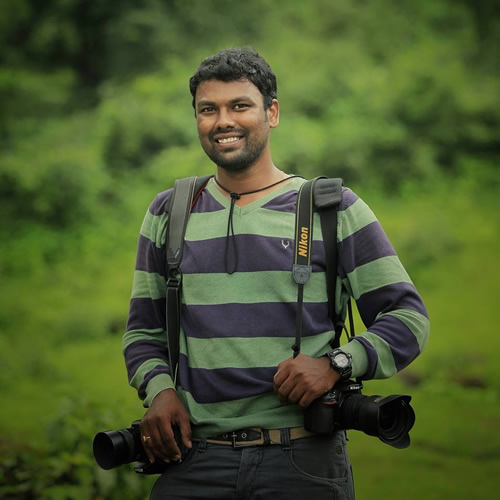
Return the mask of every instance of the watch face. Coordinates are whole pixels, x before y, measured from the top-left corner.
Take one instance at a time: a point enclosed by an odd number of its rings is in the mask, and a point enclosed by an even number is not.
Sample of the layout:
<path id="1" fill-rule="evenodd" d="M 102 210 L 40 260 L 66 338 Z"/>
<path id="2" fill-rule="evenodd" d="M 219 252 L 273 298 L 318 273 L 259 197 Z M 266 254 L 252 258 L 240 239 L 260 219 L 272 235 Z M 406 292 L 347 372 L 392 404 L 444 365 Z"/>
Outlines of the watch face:
<path id="1" fill-rule="evenodd" d="M 349 364 L 349 362 L 347 356 L 344 354 L 340 353 L 336 355 L 334 359 L 336 364 L 340 367 L 343 368 L 348 366 Z"/>

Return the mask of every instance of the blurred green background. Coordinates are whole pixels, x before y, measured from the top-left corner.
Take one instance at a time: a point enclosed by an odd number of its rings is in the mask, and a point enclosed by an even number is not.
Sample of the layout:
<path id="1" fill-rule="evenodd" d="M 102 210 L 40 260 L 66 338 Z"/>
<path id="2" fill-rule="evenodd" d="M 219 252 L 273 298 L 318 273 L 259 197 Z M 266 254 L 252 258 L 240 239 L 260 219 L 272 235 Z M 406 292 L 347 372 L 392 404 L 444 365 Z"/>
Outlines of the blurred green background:
<path id="1" fill-rule="evenodd" d="M 410 393 L 417 416 L 410 449 L 395 450 L 357 431 L 348 433 L 358 499 L 479 499 L 495 497 L 500 483 L 499 337 L 495 329 L 498 306 L 500 102 L 500 8 L 494 0 L 304 0 L 202 1 L 178 0 L 3 0 L 0 16 L 0 397 L 0 497 L 8 499 L 146 499 L 152 479 L 138 476 L 127 466 L 108 472 L 100 471 L 92 459 L 91 440 L 97 430 L 125 428 L 144 411 L 134 391 L 128 387 L 121 351 L 121 335 L 125 327 L 138 231 L 146 208 L 156 193 L 170 187 L 176 177 L 213 172 L 198 143 L 187 81 L 203 58 L 227 46 L 251 45 L 267 59 L 277 75 L 282 125 L 271 136 L 275 163 L 290 174 L 340 176 L 373 207 L 424 298 L 431 316 L 432 332 L 426 352 L 392 380 L 367 382 L 364 394 Z"/>

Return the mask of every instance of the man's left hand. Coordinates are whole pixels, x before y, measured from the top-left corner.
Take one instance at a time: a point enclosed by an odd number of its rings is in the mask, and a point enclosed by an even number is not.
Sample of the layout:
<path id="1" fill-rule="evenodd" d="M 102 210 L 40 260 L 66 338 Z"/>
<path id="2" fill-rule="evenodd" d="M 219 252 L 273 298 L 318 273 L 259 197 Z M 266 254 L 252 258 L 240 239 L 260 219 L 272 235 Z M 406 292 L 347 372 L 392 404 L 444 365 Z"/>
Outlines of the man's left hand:
<path id="1" fill-rule="evenodd" d="M 305 409 L 316 399 L 320 397 L 330 390 L 340 378 L 339 374 L 331 368 L 328 357 L 315 358 L 304 354 L 299 354 L 297 357 L 288 359 L 279 364 L 277 371 L 274 377 L 274 390 L 278 395 L 279 400 L 283 403 L 293 403 Z"/>

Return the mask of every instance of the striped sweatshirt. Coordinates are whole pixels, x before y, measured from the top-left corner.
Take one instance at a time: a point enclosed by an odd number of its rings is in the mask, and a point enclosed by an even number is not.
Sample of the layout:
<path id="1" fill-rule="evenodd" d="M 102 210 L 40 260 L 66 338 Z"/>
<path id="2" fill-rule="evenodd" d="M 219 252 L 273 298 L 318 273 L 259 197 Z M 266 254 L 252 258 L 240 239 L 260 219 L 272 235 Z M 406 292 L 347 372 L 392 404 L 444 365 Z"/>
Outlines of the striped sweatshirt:
<path id="1" fill-rule="evenodd" d="M 234 235 L 227 236 L 230 202 L 210 180 L 197 201 L 188 222 L 181 270 L 183 274 L 179 368 L 176 391 L 190 414 L 194 437 L 205 437 L 248 427 L 278 428 L 303 426 L 303 412 L 295 405 L 280 403 L 273 389 L 273 380 L 278 364 L 291 356 L 295 333 L 297 286 L 293 278 L 295 215 L 298 190 L 304 179 L 295 179 L 248 205 L 234 207 L 233 219 Z M 344 317 L 349 296 L 354 298 L 366 329 L 341 347 L 353 358 L 353 376 L 365 379 L 389 377 L 409 364 L 424 349 L 429 333 L 428 316 L 423 302 L 374 214 L 365 203 L 350 190 L 345 188 L 337 219 L 338 273 L 335 302 L 337 311 Z M 165 208 L 173 190 L 168 190 L 157 195 L 147 211 L 140 233 L 130 310 L 123 346 L 129 381 L 147 407 L 161 390 L 174 387 L 168 363 L 165 302 L 166 286 L 165 234 L 168 217 Z M 328 311 L 324 246 L 319 215 L 315 213 L 312 248 L 312 277 L 304 289 L 302 353 L 318 357 L 331 350 L 329 344 L 334 334 Z M 229 275 L 226 265 L 237 270 Z"/>

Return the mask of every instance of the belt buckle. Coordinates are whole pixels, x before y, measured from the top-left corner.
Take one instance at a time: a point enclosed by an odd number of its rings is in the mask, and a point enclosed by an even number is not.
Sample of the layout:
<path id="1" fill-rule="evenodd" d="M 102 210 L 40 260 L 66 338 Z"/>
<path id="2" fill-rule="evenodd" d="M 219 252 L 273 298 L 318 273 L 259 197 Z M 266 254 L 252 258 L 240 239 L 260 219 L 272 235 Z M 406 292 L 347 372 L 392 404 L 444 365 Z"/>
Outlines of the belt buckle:
<path id="1" fill-rule="evenodd" d="M 233 431 L 230 437 L 231 437 L 232 441 L 232 445 L 233 449 L 237 447 L 236 440 L 238 436 L 236 432 L 237 431 Z"/>
<path id="2" fill-rule="evenodd" d="M 247 441 L 249 436 L 246 430 L 242 430 L 240 431 L 233 431 L 231 435 L 228 437 L 230 437 L 232 441 L 232 445 L 233 449 L 247 446 L 249 445 L 244 443 Z M 238 437 L 242 444 L 237 444 Z"/>

